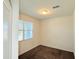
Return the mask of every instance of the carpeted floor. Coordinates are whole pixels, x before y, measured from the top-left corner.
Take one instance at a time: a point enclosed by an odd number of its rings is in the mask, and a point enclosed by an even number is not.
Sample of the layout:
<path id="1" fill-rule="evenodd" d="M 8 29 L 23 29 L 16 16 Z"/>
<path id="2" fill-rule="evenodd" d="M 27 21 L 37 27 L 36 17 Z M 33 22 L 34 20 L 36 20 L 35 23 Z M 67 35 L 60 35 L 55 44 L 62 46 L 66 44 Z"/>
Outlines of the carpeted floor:
<path id="1" fill-rule="evenodd" d="M 40 45 L 36 47 L 27 52 L 26 52 L 18 57 L 20 58 L 18 59 L 74 59 L 74 54 L 71 52 L 58 49 L 54 48 L 52 48 L 45 46 Z"/>

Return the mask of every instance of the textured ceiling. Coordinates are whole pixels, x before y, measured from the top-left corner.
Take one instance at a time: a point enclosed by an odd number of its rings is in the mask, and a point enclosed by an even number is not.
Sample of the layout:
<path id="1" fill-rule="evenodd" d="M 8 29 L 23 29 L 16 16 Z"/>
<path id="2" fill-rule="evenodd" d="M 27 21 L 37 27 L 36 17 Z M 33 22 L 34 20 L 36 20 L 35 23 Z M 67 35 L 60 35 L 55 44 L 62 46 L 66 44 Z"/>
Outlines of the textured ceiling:
<path id="1" fill-rule="evenodd" d="M 20 14 L 23 13 L 21 14 L 26 14 L 33 17 L 40 19 L 45 19 L 55 17 L 62 16 L 69 15 L 73 14 L 74 10 L 74 0 L 20 0 Z M 47 8 L 51 13 L 51 15 L 41 15 L 37 12 L 41 9 L 43 8 Z M 51 7 L 55 6 L 58 5 L 61 7 L 54 9 Z"/>

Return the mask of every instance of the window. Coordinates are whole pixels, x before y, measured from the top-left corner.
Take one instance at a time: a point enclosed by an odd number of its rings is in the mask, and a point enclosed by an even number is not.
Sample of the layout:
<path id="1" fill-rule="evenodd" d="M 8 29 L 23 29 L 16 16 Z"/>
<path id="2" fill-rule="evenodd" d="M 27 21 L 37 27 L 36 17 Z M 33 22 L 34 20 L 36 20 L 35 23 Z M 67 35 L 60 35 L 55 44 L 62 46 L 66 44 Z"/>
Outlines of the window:
<path id="1" fill-rule="evenodd" d="M 19 20 L 18 23 L 18 37 L 19 41 L 23 40 L 27 40 L 32 38 L 32 22 L 30 22 Z"/>

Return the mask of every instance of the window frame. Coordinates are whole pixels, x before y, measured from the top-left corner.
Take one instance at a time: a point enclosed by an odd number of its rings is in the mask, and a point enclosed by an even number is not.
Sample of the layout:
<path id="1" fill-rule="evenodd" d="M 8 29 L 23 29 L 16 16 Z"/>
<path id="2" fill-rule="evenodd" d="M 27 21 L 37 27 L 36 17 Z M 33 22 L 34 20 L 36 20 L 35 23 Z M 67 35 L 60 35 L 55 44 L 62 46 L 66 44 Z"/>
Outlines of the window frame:
<path id="1" fill-rule="evenodd" d="M 26 21 L 26 23 L 31 23 L 32 25 L 32 30 L 28 30 L 31 31 L 32 31 L 32 37 L 27 39 L 24 38 L 25 34 L 24 35 L 25 31 L 29 31 L 27 30 L 25 30 L 25 26 L 24 23 L 25 25 L 24 20 L 20 20 L 22 21 L 23 29 L 18 29 L 18 31 L 22 31 L 23 33 L 23 39 L 18 41 L 27 40 L 29 40 L 33 38 L 33 23 L 29 21 Z"/>

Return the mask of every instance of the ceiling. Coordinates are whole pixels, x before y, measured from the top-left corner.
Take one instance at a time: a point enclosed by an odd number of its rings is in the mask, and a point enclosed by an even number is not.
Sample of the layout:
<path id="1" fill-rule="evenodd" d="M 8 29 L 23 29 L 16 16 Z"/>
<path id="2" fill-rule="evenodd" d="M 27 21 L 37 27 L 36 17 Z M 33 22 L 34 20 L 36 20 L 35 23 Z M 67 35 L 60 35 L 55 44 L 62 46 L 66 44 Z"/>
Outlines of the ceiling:
<path id="1" fill-rule="evenodd" d="M 39 19 L 45 19 L 55 17 L 61 16 L 72 15 L 74 11 L 74 0 L 20 0 L 20 14 L 25 14 Z M 39 13 L 39 10 L 45 8 L 49 10 L 51 14 L 49 15 L 44 15 Z M 54 9 L 53 7 L 56 6 L 59 5 L 60 7 Z"/>

